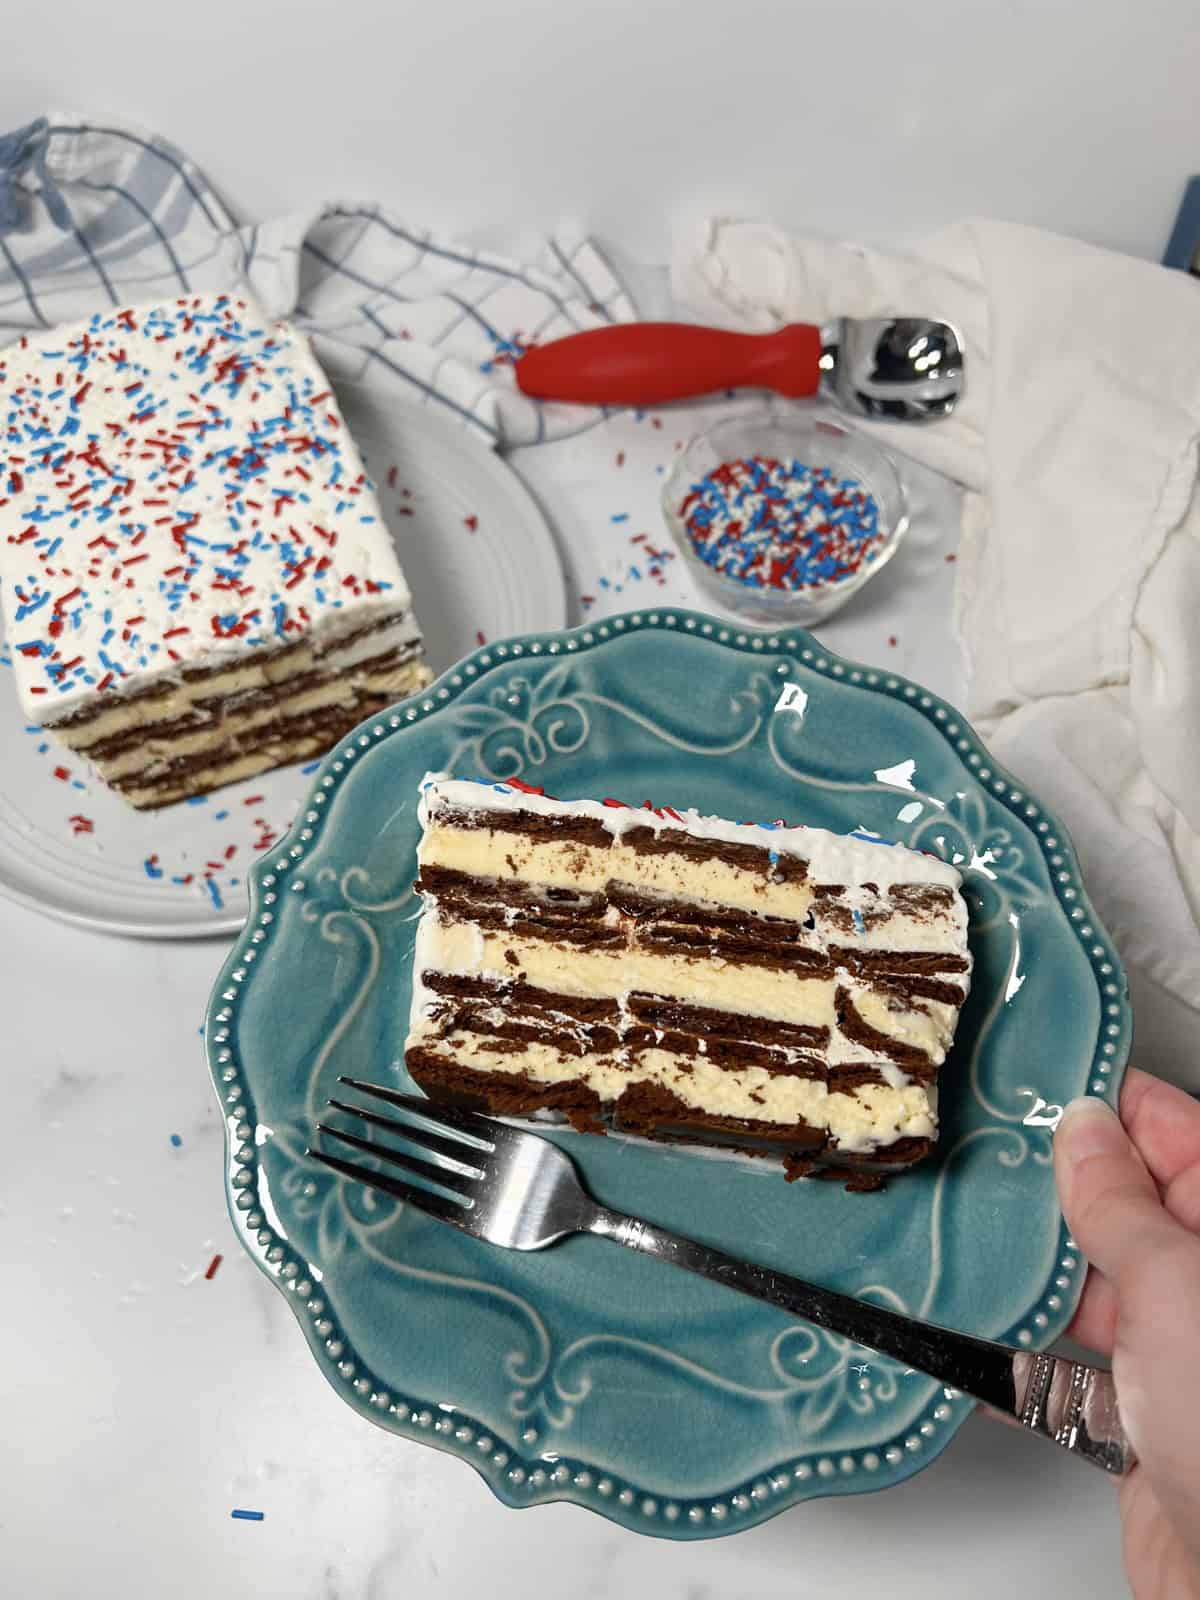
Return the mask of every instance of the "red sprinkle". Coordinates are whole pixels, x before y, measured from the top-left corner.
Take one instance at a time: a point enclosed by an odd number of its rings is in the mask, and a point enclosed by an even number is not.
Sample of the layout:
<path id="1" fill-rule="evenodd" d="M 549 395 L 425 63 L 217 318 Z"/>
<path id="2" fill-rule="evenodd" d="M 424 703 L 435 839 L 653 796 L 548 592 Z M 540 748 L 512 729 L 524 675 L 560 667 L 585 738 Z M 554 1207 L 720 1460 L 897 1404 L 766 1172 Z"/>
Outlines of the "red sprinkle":
<path id="1" fill-rule="evenodd" d="M 483 632 L 477 629 L 476 634 L 476 641 L 478 646 L 482 646 L 486 644 L 486 638 Z"/>
<path id="2" fill-rule="evenodd" d="M 70 774 L 69 769 L 63 766 L 56 766 L 53 770 L 53 775 L 57 780 L 65 782 L 69 780 Z"/>
<path id="3" fill-rule="evenodd" d="M 896 647 L 898 643 L 897 636 L 891 635 L 888 639 L 889 646 Z"/>
<path id="4" fill-rule="evenodd" d="M 94 833 L 94 825 L 91 819 L 81 814 L 74 814 L 68 819 L 72 827 L 72 832 L 76 835 Z"/>
<path id="5" fill-rule="evenodd" d="M 474 515 L 470 515 L 464 518 L 464 523 L 468 530 L 472 532 L 476 531 L 478 527 L 478 517 Z"/>
<path id="6" fill-rule="evenodd" d="M 223 1258 L 223 1254 L 217 1253 L 212 1258 L 204 1274 L 205 1281 L 211 1281 L 214 1277 L 222 1262 Z"/>
<path id="7" fill-rule="evenodd" d="M 508 786 L 524 793 L 537 796 L 544 796 L 545 792 L 543 787 L 529 785 L 516 777 L 505 780 Z"/>

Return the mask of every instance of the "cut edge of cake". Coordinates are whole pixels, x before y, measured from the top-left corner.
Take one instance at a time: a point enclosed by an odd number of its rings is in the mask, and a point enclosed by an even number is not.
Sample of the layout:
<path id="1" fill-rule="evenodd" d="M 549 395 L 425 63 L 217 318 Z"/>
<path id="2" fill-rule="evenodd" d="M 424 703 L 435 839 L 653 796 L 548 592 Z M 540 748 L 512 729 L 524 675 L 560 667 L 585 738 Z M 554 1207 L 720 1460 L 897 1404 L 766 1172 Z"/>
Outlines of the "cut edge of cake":
<path id="1" fill-rule="evenodd" d="M 479 784 L 429 775 L 422 785 L 417 887 L 424 898 L 414 953 L 414 988 L 406 1060 L 411 1076 L 430 1096 L 509 1116 L 561 1115 L 579 1128 L 722 1147 L 783 1159 L 794 1176 L 812 1164 L 866 1171 L 909 1165 L 926 1155 L 937 1135 L 937 1081 L 969 984 L 971 965 L 959 873 L 946 862 L 897 845 L 810 828 L 738 823 L 669 808 L 632 808 L 615 801 L 556 801 L 519 783 Z"/>

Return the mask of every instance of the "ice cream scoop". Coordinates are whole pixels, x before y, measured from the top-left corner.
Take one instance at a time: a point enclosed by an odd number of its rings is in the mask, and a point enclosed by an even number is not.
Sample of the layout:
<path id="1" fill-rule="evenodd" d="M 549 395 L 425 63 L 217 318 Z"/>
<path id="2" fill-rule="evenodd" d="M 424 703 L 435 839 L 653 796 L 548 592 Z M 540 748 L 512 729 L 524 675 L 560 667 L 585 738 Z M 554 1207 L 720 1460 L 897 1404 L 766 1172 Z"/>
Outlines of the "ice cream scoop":
<path id="1" fill-rule="evenodd" d="M 965 362 L 958 333 L 947 323 L 914 318 L 842 319 L 825 326 L 793 323 L 767 334 L 746 334 L 680 323 L 654 322 L 614 325 L 577 333 L 527 350 L 515 366 L 520 390 L 534 398 L 601 405 L 654 405 L 733 388 L 767 388 L 792 399 L 823 393 L 851 414 L 900 421 L 924 421 L 949 415 L 963 392 Z"/>

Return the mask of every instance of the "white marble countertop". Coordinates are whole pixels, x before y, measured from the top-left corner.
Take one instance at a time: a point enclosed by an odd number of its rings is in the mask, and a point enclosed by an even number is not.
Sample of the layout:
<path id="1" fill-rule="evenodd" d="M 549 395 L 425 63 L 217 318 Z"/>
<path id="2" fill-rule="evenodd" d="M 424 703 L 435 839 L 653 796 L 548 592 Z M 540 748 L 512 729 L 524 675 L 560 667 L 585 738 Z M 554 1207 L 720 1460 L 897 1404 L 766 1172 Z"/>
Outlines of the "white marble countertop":
<path id="1" fill-rule="evenodd" d="M 740 1536 L 686 1545 L 640 1538 L 572 1506 L 506 1511 L 462 1462 L 381 1432 L 351 1413 L 324 1382 L 283 1299 L 243 1255 L 225 1211 L 221 1127 L 197 1035 L 205 1001 L 227 946 L 221 940 L 159 945 L 85 933 L 0 899 L 0 974 L 8 1119 L 0 1220 L 6 1313 L 0 1320 L 0 1369 L 6 1374 L 4 1492 L 0 1499 L 0 1563 L 13 1596 L 226 1596 L 287 1594 L 296 1598 L 571 1595 L 577 1600 L 652 1595 L 664 1600 L 884 1591 L 893 1596 L 1089 1593 L 1096 1600 L 1124 1595 L 1113 1487 L 1098 1474 L 1017 1432 L 975 1416 L 931 1468 L 886 1494 L 804 1504 Z M 913 675 L 952 701 L 961 700 L 961 672 L 950 620 L 956 518 L 955 491 L 929 474 L 909 475 L 915 521 L 905 551 L 822 636 L 833 649 Z M 571 483 L 556 471 L 551 446 L 518 462 L 560 528 L 571 515 Z M 233 1506 L 262 1510 L 262 1522 L 230 1520 Z M 216 1252 L 224 1258 L 211 1280 L 203 1273 Z"/>

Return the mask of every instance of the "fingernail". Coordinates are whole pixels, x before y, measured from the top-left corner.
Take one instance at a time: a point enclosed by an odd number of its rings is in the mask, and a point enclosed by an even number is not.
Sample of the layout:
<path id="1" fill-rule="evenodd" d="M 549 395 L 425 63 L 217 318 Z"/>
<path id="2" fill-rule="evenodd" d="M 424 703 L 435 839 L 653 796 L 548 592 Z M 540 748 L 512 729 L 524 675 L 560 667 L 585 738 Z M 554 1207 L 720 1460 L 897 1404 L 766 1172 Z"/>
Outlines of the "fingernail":
<path id="1" fill-rule="evenodd" d="M 1075 1099 L 1066 1106 L 1055 1135 L 1055 1146 L 1072 1161 L 1080 1161 L 1095 1156 L 1117 1154 L 1124 1148 L 1128 1141 L 1118 1116 L 1106 1102 L 1090 1096 Z"/>

